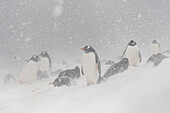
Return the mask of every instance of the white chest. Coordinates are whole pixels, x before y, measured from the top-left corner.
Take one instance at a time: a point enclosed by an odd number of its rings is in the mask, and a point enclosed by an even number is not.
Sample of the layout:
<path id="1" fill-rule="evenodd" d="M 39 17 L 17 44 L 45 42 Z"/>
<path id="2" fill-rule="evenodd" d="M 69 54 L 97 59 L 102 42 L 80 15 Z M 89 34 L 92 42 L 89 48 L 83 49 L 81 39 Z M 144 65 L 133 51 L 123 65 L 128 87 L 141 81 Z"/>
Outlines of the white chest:
<path id="1" fill-rule="evenodd" d="M 44 72 L 45 71 L 49 71 L 50 66 L 49 61 L 49 59 L 47 58 L 41 58 L 39 70 Z"/>
<path id="2" fill-rule="evenodd" d="M 95 64 L 95 54 L 91 52 L 92 53 L 84 54 L 83 57 L 83 64 L 84 66 L 93 65 Z"/>
<path id="3" fill-rule="evenodd" d="M 159 44 L 151 44 L 150 47 L 150 55 L 159 53 L 160 51 L 160 49 Z"/>
<path id="4" fill-rule="evenodd" d="M 89 54 L 84 54 L 83 59 L 83 69 L 84 75 L 87 81 L 87 82 L 96 83 L 98 80 L 99 75 L 98 71 L 98 67 L 96 63 L 95 56 L 95 54 L 93 53 L 87 53 Z"/>
<path id="5" fill-rule="evenodd" d="M 126 51 L 125 56 L 129 58 L 134 58 L 139 56 L 139 52 L 137 44 L 136 46 L 128 46 Z"/>
<path id="6" fill-rule="evenodd" d="M 34 81 L 35 79 L 36 81 L 36 77 L 38 70 L 39 66 L 38 62 L 29 61 L 23 68 L 23 70 L 21 72 L 20 76 L 20 80 L 24 83 L 29 83 Z"/>
<path id="7" fill-rule="evenodd" d="M 138 63 L 140 59 L 139 54 L 139 50 L 137 45 L 135 46 L 128 46 L 126 52 L 125 53 L 125 57 L 128 58 L 130 66 L 137 66 Z"/>

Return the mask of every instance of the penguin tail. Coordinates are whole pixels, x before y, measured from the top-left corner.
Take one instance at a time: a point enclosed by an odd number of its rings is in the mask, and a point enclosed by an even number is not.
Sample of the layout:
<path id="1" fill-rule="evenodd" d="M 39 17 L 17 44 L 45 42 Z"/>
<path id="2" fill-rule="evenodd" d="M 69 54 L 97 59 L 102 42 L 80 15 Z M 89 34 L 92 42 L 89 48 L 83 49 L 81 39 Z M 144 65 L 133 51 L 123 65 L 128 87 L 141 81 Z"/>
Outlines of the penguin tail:
<path id="1" fill-rule="evenodd" d="M 97 83 L 98 84 L 99 84 L 105 81 L 107 79 L 103 76 L 101 77 L 100 77 Z"/>

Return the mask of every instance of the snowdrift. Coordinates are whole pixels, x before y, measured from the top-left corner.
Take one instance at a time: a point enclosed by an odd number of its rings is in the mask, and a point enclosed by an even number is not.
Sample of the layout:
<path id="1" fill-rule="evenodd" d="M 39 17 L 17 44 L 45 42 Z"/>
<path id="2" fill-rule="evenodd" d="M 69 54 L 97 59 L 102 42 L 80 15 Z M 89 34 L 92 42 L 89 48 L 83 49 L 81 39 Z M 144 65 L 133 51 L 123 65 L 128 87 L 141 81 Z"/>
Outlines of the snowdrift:
<path id="1" fill-rule="evenodd" d="M 170 59 L 165 59 L 159 66 L 155 68 L 149 65 L 145 65 L 145 64 L 135 68 L 130 67 L 128 70 L 123 73 L 113 76 L 109 78 L 105 81 L 100 84 L 93 86 L 88 87 L 84 87 L 85 83 L 83 76 L 80 80 L 76 80 L 77 84 L 76 86 L 55 88 L 47 84 L 55 79 L 53 78 L 50 80 L 39 81 L 34 84 L 30 85 L 21 85 L 23 86 L 15 85 L 10 86 L 0 85 L 0 112 L 3 113 L 49 113 L 170 113 Z"/>

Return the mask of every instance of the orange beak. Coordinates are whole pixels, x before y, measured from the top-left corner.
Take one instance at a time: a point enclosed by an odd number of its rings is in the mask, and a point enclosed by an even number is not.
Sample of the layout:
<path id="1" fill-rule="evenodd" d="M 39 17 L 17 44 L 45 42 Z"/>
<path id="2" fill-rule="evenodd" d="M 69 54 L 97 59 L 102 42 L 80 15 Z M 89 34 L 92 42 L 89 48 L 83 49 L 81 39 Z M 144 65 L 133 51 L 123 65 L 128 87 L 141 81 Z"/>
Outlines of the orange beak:
<path id="1" fill-rule="evenodd" d="M 85 48 L 81 48 L 81 50 L 85 50 Z"/>

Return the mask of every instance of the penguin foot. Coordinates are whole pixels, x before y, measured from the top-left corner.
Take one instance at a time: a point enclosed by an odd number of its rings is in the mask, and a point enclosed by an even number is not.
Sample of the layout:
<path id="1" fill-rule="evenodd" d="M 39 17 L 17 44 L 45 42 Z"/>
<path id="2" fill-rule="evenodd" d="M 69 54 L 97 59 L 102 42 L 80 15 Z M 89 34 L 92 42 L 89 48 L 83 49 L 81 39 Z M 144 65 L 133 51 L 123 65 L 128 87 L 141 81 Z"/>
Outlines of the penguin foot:
<path id="1" fill-rule="evenodd" d="M 25 84 L 23 82 L 23 81 L 20 80 L 19 83 L 21 85 Z"/>
<path id="2" fill-rule="evenodd" d="M 96 84 L 93 83 L 87 83 L 87 86 L 94 85 Z"/>

